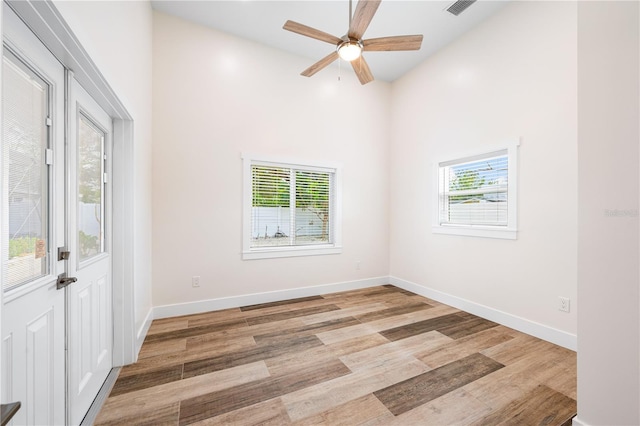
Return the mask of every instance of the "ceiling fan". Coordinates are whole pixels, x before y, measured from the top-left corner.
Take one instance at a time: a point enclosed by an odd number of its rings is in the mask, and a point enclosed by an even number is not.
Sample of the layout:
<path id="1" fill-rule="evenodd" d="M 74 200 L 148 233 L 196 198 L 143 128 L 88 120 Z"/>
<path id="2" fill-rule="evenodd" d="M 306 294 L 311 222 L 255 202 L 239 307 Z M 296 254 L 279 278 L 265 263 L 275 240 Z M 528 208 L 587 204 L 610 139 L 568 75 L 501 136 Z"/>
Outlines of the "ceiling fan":
<path id="1" fill-rule="evenodd" d="M 421 46 L 423 35 L 413 35 L 395 36 L 367 39 L 363 40 L 362 38 L 382 0 L 359 0 L 354 14 L 352 14 L 352 0 L 349 0 L 349 28 L 347 34 L 340 38 L 308 26 L 289 20 L 284 24 L 283 29 L 332 44 L 336 46 L 334 51 L 302 72 L 301 75 L 310 77 L 339 58 L 350 62 L 362 86 L 374 80 L 372 73 L 366 61 L 362 55 L 362 51 L 400 51 L 419 50 Z"/>

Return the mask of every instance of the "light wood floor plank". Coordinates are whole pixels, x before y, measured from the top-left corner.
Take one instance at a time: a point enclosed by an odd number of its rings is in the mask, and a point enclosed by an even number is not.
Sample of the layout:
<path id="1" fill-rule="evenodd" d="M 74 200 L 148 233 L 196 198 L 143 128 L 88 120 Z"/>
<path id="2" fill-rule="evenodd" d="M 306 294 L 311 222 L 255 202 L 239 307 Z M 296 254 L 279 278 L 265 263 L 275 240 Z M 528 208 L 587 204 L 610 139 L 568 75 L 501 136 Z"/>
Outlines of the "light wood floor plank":
<path id="1" fill-rule="evenodd" d="M 275 398 L 246 407 L 227 413 L 192 423 L 193 426 L 220 426 L 224 425 L 261 426 L 277 426 L 286 425 L 291 423 L 285 408 L 280 398 Z"/>
<path id="2" fill-rule="evenodd" d="M 141 359 L 148 358 L 161 355 L 166 355 L 174 353 L 186 351 L 187 339 L 176 339 L 168 341 L 153 342 L 145 344 L 141 349 L 138 358 Z"/>
<path id="3" fill-rule="evenodd" d="M 179 417 L 179 402 L 177 402 L 158 407 L 154 407 L 150 409 L 143 409 L 130 416 L 121 416 L 116 419 L 108 421 L 98 418 L 94 425 L 97 426 L 117 426 L 121 425 L 150 426 L 167 426 L 177 424 Z"/>
<path id="4" fill-rule="evenodd" d="M 386 425 L 391 426 L 436 425 L 467 425 L 484 417 L 490 413 L 491 409 L 486 405 L 462 389 L 457 389 L 427 403 L 405 412 L 398 416 L 391 422 L 380 424 L 380 426 Z"/>
<path id="5" fill-rule="evenodd" d="M 429 348 L 436 348 L 447 344 L 452 341 L 450 338 L 434 331 L 435 332 L 426 333 L 409 338 L 394 342 L 389 342 L 382 345 L 378 346 L 340 357 L 340 360 L 353 371 L 365 371 L 378 367 L 396 359 L 408 356 L 413 356 L 417 353 Z"/>
<path id="6" fill-rule="evenodd" d="M 496 327 L 456 340 L 452 340 L 441 346 L 434 348 L 425 347 L 424 350 L 416 354 L 416 357 L 432 368 L 436 368 L 446 364 L 460 359 L 477 352 L 496 346 L 513 339 L 512 334 L 502 328 Z"/>
<path id="7" fill-rule="evenodd" d="M 429 369 L 415 358 L 408 356 L 403 357 L 397 357 L 369 370 L 352 373 L 339 378 L 284 395 L 282 399 L 292 420 L 297 421 L 334 408 L 344 403 L 369 394 L 404 380 L 423 373 Z"/>
<path id="8" fill-rule="evenodd" d="M 343 424 L 346 425 L 365 425 L 374 423 L 385 424 L 390 424 L 394 417 L 380 401 L 371 394 L 368 394 L 364 396 L 347 402 L 318 414 L 291 423 L 296 426 L 337 425 Z"/>
<path id="9" fill-rule="evenodd" d="M 241 366 L 230 369 L 194 377 L 117 396 L 110 396 L 106 402 L 97 418 L 97 422 L 103 422 L 116 421 L 120 418 L 131 417 L 147 410 L 153 410 L 160 409 L 164 406 L 213 392 L 217 392 L 269 377 L 269 372 L 264 362 L 260 361 L 255 363 Z"/>
<path id="10" fill-rule="evenodd" d="M 522 397 L 495 411 L 478 421 L 472 425 L 483 426 L 528 424 L 535 425 L 552 424 L 561 425 L 570 419 L 575 415 L 576 407 L 575 401 L 545 386 L 541 385 L 535 388 Z"/>

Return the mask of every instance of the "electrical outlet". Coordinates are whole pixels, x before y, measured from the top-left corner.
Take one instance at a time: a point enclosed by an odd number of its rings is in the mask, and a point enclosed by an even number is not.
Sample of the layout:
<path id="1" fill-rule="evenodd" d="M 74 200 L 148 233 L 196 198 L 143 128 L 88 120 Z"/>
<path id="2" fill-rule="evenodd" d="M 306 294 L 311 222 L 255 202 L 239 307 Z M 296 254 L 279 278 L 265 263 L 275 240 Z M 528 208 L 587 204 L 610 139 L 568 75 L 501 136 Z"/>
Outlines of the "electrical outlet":
<path id="1" fill-rule="evenodd" d="M 356 270 L 360 270 L 361 268 L 361 261 L 356 261 Z"/>
<path id="2" fill-rule="evenodd" d="M 192 279 L 192 287 L 200 287 L 200 276 L 193 276 Z"/>
<path id="3" fill-rule="evenodd" d="M 558 309 L 561 311 L 566 312 L 570 312 L 570 299 L 565 297 L 559 297 L 559 305 Z"/>

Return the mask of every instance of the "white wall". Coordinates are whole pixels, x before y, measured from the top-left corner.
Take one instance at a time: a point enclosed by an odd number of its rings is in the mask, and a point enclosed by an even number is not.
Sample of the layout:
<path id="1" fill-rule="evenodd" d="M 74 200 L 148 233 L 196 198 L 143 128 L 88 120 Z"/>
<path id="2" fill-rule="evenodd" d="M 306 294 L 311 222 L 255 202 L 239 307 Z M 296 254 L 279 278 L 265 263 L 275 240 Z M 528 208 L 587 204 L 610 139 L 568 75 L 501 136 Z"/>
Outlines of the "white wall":
<path id="1" fill-rule="evenodd" d="M 132 183 L 135 192 L 134 245 L 135 308 L 136 330 L 143 329 L 145 320 L 151 309 L 151 249 L 152 214 L 151 209 L 151 167 L 152 135 L 151 128 L 152 94 L 151 89 L 152 59 L 152 12 L 150 4 L 146 1 L 117 1 L 101 2 L 95 1 L 83 2 L 54 0 L 55 5 L 134 119 L 135 158 L 134 179 Z"/>
<path id="2" fill-rule="evenodd" d="M 388 170 L 390 87 L 387 83 L 374 82 L 362 87 L 351 71 L 342 70 L 342 82 L 337 82 L 337 69 L 326 69 L 309 79 L 298 75 L 315 60 L 294 56 L 159 13 L 154 11 L 153 92 L 153 140 L 153 206 L 154 210 L 153 273 L 154 279 L 153 304 L 157 306 L 260 293 L 372 278 L 388 275 Z M 343 253 L 336 255 L 241 261 L 242 175 L 241 156 L 243 152 L 288 157 L 301 160 L 340 162 L 343 166 Z M 191 276 L 201 276 L 201 288 L 191 288 Z M 356 261 L 361 261 L 361 270 L 356 269 Z"/>
<path id="3" fill-rule="evenodd" d="M 577 165 L 577 90 L 576 77 L 577 10 L 575 2 L 513 2 L 393 84 L 392 93 L 393 117 L 391 146 L 391 234 L 390 276 L 519 318 L 567 333 L 574 344 L 577 325 Z M 437 196 L 434 183 L 434 163 L 482 151 L 505 140 L 520 138 L 518 178 L 518 237 L 517 241 L 433 234 L 431 229 Z M 558 296 L 571 298 L 571 312 L 567 314 L 558 310 Z"/>
<path id="4" fill-rule="evenodd" d="M 578 275 L 580 308 L 578 330 L 578 425 L 640 425 L 640 366 L 639 267 L 640 263 L 638 211 L 639 207 L 639 76 L 639 2 L 616 2 L 580 2 L 578 10 L 578 86 L 579 90 L 578 121 L 579 234 L 578 257 Z"/>

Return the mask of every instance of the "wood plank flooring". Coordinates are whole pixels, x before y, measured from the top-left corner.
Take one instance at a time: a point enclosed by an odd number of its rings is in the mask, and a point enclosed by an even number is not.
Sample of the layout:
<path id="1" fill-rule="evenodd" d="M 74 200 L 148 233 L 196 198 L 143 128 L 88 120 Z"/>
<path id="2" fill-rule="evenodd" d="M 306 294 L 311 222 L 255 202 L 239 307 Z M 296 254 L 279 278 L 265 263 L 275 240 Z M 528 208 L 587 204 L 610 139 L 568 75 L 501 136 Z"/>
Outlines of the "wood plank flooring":
<path id="1" fill-rule="evenodd" d="M 568 425 L 576 412 L 576 353 L 393 286 L 383 286 L 154 321 L 145 340 L 137 363 L 123 368 L 96 421 L 96 425 L 207 425 L 211 424 L 258 425 Z"/>

